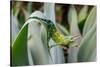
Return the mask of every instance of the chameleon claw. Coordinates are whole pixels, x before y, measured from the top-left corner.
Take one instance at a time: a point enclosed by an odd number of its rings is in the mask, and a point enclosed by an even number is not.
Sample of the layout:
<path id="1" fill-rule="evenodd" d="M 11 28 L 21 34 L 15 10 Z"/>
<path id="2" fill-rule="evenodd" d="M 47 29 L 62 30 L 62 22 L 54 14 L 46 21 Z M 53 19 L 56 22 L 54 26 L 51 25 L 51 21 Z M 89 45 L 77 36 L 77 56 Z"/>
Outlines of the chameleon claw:
<path id="1" fill-rule="evenodd" d="M 78 35 L 77 36 L 73 36 L 71 39 L 73 40 L 71 41 L 74 41 L 80 38 L 80 36 Z"/>

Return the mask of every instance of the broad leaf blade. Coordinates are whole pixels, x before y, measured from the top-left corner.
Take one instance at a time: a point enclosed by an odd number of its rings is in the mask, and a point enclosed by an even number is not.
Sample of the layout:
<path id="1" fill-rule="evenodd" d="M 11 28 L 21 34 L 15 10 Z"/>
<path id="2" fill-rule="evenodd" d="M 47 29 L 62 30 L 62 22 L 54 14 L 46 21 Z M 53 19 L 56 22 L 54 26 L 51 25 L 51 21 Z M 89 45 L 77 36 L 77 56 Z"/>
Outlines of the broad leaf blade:
<path id="1" fill-rule="evenodd" d="M 41 35 L 41 39 L 43 43 L 43 44 L 47 45 L 48 44 L 47 41 L 47 30 L 45 25 L 45 28 L 42 24 L 41 26 L 41 32 L 40 30 Z"/>
<path id="2" fill-rule="evenodd" d="M 55 46 L 50 49 L 52 58 L 53 59 L 53 63 L 56 64 L 60 64 L 65 62 L 64 53 L 63 49 L 60 45 L 59 47 L 57 43 L 56 43 L 51 39 L 50 38 L 49 45 L 52 46 L 56 44 L 56 46 Z"/>
<path id="3" fill-rule="evenodd" d="M 46 41 L 47 37 L 47 33 L 46 35 L 47 31 L 43 21 L 37 19 L 31 18 L 30 18 L 28 22 L 29 24 L 30 22 L 28 32 L 30 33 L 31 37 L 32 38 L 28 40 L 28 48 L 31 53 L 32 57 L 32 60 L 34 60 L 34 64 L 36 65 L 40 65 L 51 64 L 52 63 L 49 52 L 48 50 L 49 50 L 47 43 L 47 39 Z M 45 19 L 45 18 L 44 14 L 39 11 L 35 11 L 37 12 L 32 13 L 30 17 L 35 17 L 33 16 L 37 17 Z"/>
<path id="4" fill-rule="evenodd" d="M 82 40 L 81 44 L 79 45 L 81 45 L 79 50 L 78 57 L 78 61 L 81 62 L 86 62 L 95 61 L 96 59 L 96 24 L 94 24 L 90 30 L 88 33 L 87 31 L 87 33 Z"/>
<path id="5" fill-rule="evenodd" d="M 20 66 L 23 65 L 29 65 L 31 63 L 32 63 L 31 66 L 33 63 L 32 64 L 33 60 L 35 65 L 36 63 L 37 65 L 42 64 L 49 64 L 51 63 L 51 59 L 49 55 L 47 44 L 43 44 L 42 40 L 41 42 L 41 37 L 39 28 L 41 27 L 35 25 L 38 25 L 38 21 L 39 22 L 43 25 L 44 22 L 40 22 L 40 20 L 34 19 L 35 18 L 27 20 L 27 23 L 26 21 L 22 28 L 13 44 L 12 49 L 12 65 L 17 65 L 15 66 L 20 65 Z M 30 17 L 35 16 L 44 18 L 42 17 L 44 17 L 42 13 L 38 11 L 37 11 L 33 13 Z M 31 42 L 29 41 L 27 42 L 28 33 L 30 33 L 31 31 L 32 37 Z M 32 60 L 29 59 L 31 58 Z M 31 55 L 28 55 L 29 54 Z"/>
<path id="6" fill-rule="evenodd" d="M 59 24 L 56 24 L 59 32 L 66 36 L 70 34 L 69 33 L 67 29 L 63 26 Z"/>
<path id="7" fill-rule="evenodd" d="M 80 11 L 78 17 L 78 24 L 81 34 L 83 33 L 83 28 L 88 14 L 88 6 L 87 5 L 83 6 L 83 7 Z"/>
<path id="8" fill-rule="evenodd" d="M 93 8 L 87 18 L 84 26 L 83 32 L 83 36 L 91 29 L 93 25 L 96 21 L 96 7 L 93 7 Z"/>
<path id="9" fill-rule="evenodd" d="M 80 36 L 80 38 L 78 38 L 78 39 L 74 41 L 75 42 L 69 45 L 79 45 L 81 40 L 81 35 L 79 31 L 78 25 L 78 21 L 77 14 L 76 10 L 74 6 L 71 6 L 68 13 L 68 21 L 70 25 L 70 32 L 71 36 Z M 68 53 L 69 51 L 68 58 L 68 62 L 77 62 L 77 59 L 78 47 L 72 47 L 74 48 L 69 48 L 69 50 Z"/>
<path id="10" fill-rule="evenodd" d="M 11 39 L 11 45 L 12 43 L 15 39 L 17 34 L 18 34 L 19 31 L 17 18 L 15 16 L 14 17 L 12 13 L 11 19 L 12 17 L 11 22 L 12 20 L 11 25 L 11 32 L 12 30 L 11 35 L 12 38 Z"/>
<path id="11" fill-rule="evenodd" d="M 28 25 L 24 26 L 23 27 L 19 33 L 16 39 L 13 44 L 12 49 L 12 65 L 18 66 L 21 65 L 19 66 L 24 65 L 28 65 L 29 64 L 28 61 L 27 48 L 27 35 L 28 29 Z"/>
<path id="12" fill-rule="evenodd" d="M 88 11 L 88 6 L 84 6 L 81 10 L 78 17 L 78 22 L 80 23 L 86 19 Z"/>

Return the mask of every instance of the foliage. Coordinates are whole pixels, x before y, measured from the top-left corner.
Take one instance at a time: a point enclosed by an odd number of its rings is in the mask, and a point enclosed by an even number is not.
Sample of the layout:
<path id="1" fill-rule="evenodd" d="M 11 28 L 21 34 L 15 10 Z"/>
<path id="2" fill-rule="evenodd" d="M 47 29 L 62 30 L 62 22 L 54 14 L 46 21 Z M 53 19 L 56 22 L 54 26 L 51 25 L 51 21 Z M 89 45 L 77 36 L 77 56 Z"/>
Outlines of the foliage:
<path id="1" fill-rule="evenodd" d="M 89 6 L 83 6 L 82 10 L 81 8 L 79 12 L 78 14 L 78 11 L 74 5 L 69 6 L 68 15 L 66 20 L 68 20 L 69 28 L 70 29 L 68 29 L 59 23 L 56 23 L 56 15 L 54 8 L 55 10 L 55 4 L 49 3 L 44 3 L 44 10 L 42 5 L 39 11 L 34 10 L 32 14 L 31 12 L 32 12 L 33 7 L 32 9 L 32 2 L 31 4 L 30 2 L 26 5 L 28 8 L 31 7 L 31 9 L 25 9 L 24 7 L 18 8 L 23 3 L 19 2 L 14 2 L 16 3 L 14 7 L 13 6 L 11 11 L 12 15 L 12 20 L 14 19 L 16 20 L 11 22 L 15 24 L 15 28 L 14 26 L 13 29 L 11 33 L 15 35 L 12 35 L 11 49 L 12 61 L 11 65 L 14 66 L 32 65 L 37 65 L 52 64 L 65 63 L 65 58 L 67 57 L 67 63 L 74 62 L 84 62 L 95 61 L 96 59 L 96 9 L 95 5 L 90 11 Z M 63 35 L 65 37 L 70 35 L 73 36 L 78 36 L 76 40 L 74 37 L 74 42 L 67 45 L 71 45 L 72 46 L 67 46 L 61 47 L 63 46 L 57 46 L 58 45 L 51 37 L 49 42 L 47 33 L 51 31 L 48 31 L 46 21 L 42 21 L 37 19 L 32 18 L 30 19 L 27 18 L 33 17 L 35 17 L 33 16 L 39 17 L 43 19 L 47 19 L 51 20 L 57 29 L 57 31 Z M 67 51 L 63 51 L 63 49 L 66 47 L 68 47 L 68 49 Z M 65 56 L 64 57 L 64 53 L 67 53 L 67 56 Z M 48 47 L 52 46 L 53 44 L 53 46 L 54 47 L 50 48 Z M 54 46 L 55 44 L 57 45 L 55 46 Z M 77 46 L 77 47 L 74 46 L 78 45 Z M 62 9 L 61 11 L 63 12 Z M 87 11 L 89 10 L 90 12 Z M 61 12 L 60 14 L 62 14 Z M 68 26 L 67 24 L 66 26 Z M 60 7 L 61 9 L 61 6 Z"/>

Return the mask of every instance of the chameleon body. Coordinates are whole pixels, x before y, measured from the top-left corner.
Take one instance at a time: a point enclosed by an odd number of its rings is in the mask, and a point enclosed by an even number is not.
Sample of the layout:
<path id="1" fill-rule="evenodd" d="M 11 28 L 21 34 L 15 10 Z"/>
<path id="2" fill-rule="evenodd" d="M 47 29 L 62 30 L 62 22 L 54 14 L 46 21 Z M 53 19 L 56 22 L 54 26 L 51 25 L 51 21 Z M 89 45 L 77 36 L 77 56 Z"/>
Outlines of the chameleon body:
<path id="1" fill-rule="evenodd" d="M 47 38 L 49 42 L 50 38 L 51 38 L 58 44 L 68 45 L 70 43 L 74 41 L 70 38 L 65 38 L 64 35 L 63 35 L 59 32 L 57 30 L 54 24 L 51 20 L 39 18 L 40 17 L 29 17 L 31 18 L 41 20 L 39 21 L 44 21 L 46 23 L 48 32 L 48 38 Z"/>

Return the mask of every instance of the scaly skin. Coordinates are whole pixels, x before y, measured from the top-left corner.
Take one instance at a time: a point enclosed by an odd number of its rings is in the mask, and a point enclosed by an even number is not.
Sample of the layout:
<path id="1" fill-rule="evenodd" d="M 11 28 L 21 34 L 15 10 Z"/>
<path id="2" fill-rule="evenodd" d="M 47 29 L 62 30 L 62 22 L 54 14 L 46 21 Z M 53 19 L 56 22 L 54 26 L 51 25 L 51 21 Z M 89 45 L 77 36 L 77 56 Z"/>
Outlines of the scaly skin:
<path id="1" fill-rule="evenodd" d="M 41 20 L 39 21 L 44 21 L 46 23 L 48 30 L 48 42 L 50 39 L 51 38 L 58 44 L 68 45 L 69 43 L 74 42 L 70 39 L 72 38 L 65 38 L 64 35 L 63 35 L 59 32 L 57 30 L 54 24 L 51 20 L 44 19 L 37 17 L 30 17 L 29 20 L 31 18 Z"/>

